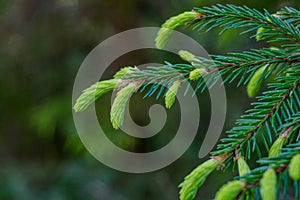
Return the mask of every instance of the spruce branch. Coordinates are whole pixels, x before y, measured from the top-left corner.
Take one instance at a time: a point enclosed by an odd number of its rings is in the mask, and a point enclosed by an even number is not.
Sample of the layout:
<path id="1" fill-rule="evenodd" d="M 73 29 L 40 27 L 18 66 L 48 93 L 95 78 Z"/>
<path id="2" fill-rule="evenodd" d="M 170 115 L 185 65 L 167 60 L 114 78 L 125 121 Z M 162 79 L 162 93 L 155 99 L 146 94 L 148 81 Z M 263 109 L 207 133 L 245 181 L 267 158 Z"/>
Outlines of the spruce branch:
<path id="1" fill-rule="evenodd" d="M 223 28 L 220 33 L 233 28 L 244 28 L 247 29 L 240 34 L 248 33 L 252 31 L 256 31 L 259 27 L 265 29 L 259 33 L 260 40 L 266 40 L 269 42 L 285 42 L 289 41 L 294 42 L 300 44 L 300 32 L 298 28 L 286 19 L 282 19 L 279 17 L 274 16 L 267 11 L 263 13 L 255 9 L 251 9 L 246 6 L 224 5 L 218 4 L 210 7 L 196 8 L 193 9 L 194 12 L 198 13 L 198 17 L 190 18 L 190 21 L 187 20 L 175 27 L 164 24 L 162 28 L 168 28 L 173 30 L 181 25 L 187 25 L 191 26 L 195 30 L 201 31 L 204 30 L 209 31 L 217 27 Z M 158 33 L 158 38 L 162 38 L 164 44 L 166 44 L 166 41 L 171 34 L 165 35 L 161 32 Z M 259 36 L 256 32 L 252 37 Z M 164 46 L 159 46 L 160 48 Z"/>
<path id="2" fill-rule="evenodd" d="M 140 91 L 144 91 L 148 86 L 152 86 L 147 93 L 146 96 L 150 96 L 156 92 L 156 90 L 161 89 L 161 91 L 157 97 L 158 98 L 164 90 L 166 86 L 171 85 L 182 78 L 182 82 L 188 81 L 188 76 L 191 81 L 197 81 L 195 89 L 195 92 L 204 87 L 204 90 L 208 86 L 212 87 L 222 76 L 226 78 L 222 79 L 224 83 L 230 83 L 239 78 L 238 86 L 247 84 L 255 74 L 256 70 L 262 67 L 265 69 L 262 74 L 262 79 L 266 79 L 272 74 L 278 74 L 287 73 L 291 66 L 298 64 L 300 61 L 299 55 L 295 54 L 289 54 L 289 50 L 282 50 L 271 48 L 265 48 L 263 49 L 247 51 L 240 53 L 231 53 L 227 56 L 215 55 L 211 55 L 212 61 L 206 58 L 194 56 L 195 59 L 191 65 L 185 64 L 172 64 L 168 63 L 165 65 L 158 67 L 149 66 L 142 70 L 136 68 L 132 69 L 131 73 L 123 77 L 122 80 L 139 81 L 143 81 L 143 86 Z M 202 75 L 203 79 L 199 79 Z M 209 80 L 206 83 L 205 80 Z"/>
<path id="3" fill-rule="evenodd" d="M 272 138 L 271 134 L 272 134 L 271 130 L 262 128 L 268 123 L 272 123 L 272 127 L 276 128 L 275 123 L 277 119 L 276 116 L 286 111 L 285 106 L 286 102 L 295 95 L 297 100 L 299 98 L 300 82 L 299 78 L 300 74 L 300 69 L 291 76 L 287 82 L 286 76 L 276 78 L 280 82 L 269 84 L 270 91 L 265 92 L 263 96 L 259 97 L 259 102 L 253 103 L 254 108 L 247 111 L 237 122 L 237 126 L 233 127 L 228 133 L 228 138 L 220 139 L 223 143 L 218 145 L 217 150 L 212 152 L 213 155 L 218 155 L 227 154 L 230 152 L 234 153 L 237 149 L 240 150 L 246 145 L 246 152 L 247 158 L 250 158 L 251 151 L 256 150 L 259 156 L 261 153 L 256 143 L 257 136 L 259 134 L 265 137 L 265 131 L 268 138 Z M 251 149 L 251 142 L 253 143 Z M 252 147 L 256 147 L 255 149 Z"/>
<path id="4" fill-rule="evenodd" d="M 273 195 L 273 199 L 277 199 L 274 196 L 274 192 L 270 192 L 277 189 L 272 185 L 277 181 L 274 178 L 274 172 L 277 174 L 282 174 L 284 171 L 289 170 L 289 175 L 293 180 L 297 181 L 300 174 L 300 159 L 299 155 L 300 151 L 300 144 L 298 140 L 297 142 L 287 145 L 287 147 L 281 149 L 282 151 L 272 157 L 263 158 L 258 161 L 262 166 L 249 171 L 243 175 L 240 174 L 236 179 L 242 180 L 245 184 L 245 188 L 243 192 L 253 189 L 259 185 L 260 182 L 263 186 L 261 188 L 261 194 L 264 198 L 268 193 Z M 300 111 L 292 117 L 286 120 L 284 127 L 286 127 L 284 131 L 279 135 L 283 135 L 291 137 L 291 135 L 300 131 Z M 267 197 L 262 199 L 268 199 Z M 268 177 L 272 176 L 273 178 Z"/>
<path id="5" fill-rule="evenodd" d="M 298 175 L 300 171 L 296 171 L 300 167 L 299 163 L 298 156 L 300 153 L 300 143 L 298 142 L 288 145 L 286 146 L 288 147 L 282 148 L 283 152 L 278 155 L 274 157 L 263 158 L 258 161 L 262 166 L 258 167 L 254 169 L 249 173 L 245 175 L 240 177 L 236 177 L 235 179 L 239 179 L 244 181 L 247 189 L 248 190 L 254 189 L 256 187 L 263 181 L 263 177 L 271 168 L 277 174 L 282 174 L 286 171 L 288 170 L 292 170 L 292 174 L 294 173 Z M 264 188 L 262 193 L 269 191 L 269 192 L 272 191 Z M 267 178 L 264 180 L 268 182 L 269 178 Z M 273 181 L 274 184 L 274 178 L 272 181 Z M 290 168 L 292 165 L 292 169 Z M 294 179 L 295 181 L 298 179 Z M 272 198 L 275 199 L 277 198 Z"/>
<path id="6" fill-rule="evenodd" d="M 288 23 L 292 23 L 293 24 L 298 28 L 299 28 L 300 20 L 300 11 L 294 8 L 288 7 L 284 7 L 286 8 L 283 8 L 276 13 L 278 15 L 284 20 L 287 20 Z"/>
<path id="7" fill-rule="evenodd" d="M 190 64 L 176 64 L 166 63 L 158 67 L 149 66 L 144 69 L 139 69 L 135 67 L 126 67 L 117 72 L 113 79 L 101 81 L 86 89 L 77 100 L 74 108 L 76 112 L 82 111 L 104 94 L 117 88 L 118 92 L 111 109 L 111 121 L 114 128 L 120 127 L 123 123 L 125 106 L 134 92 L 145 92 L 145 98 L 156 94 L 156 98 L 165 97 L 166 108 L 170 108 L 174 103 L 178 90 L 182 89 L 181 85 L 186 82 L 189 88 L 193 83 L 195 93 L 214 86 L 222 78 L 224 83 L 237 82 L 237 86 L 247 85 L 247 92 L 250 97 L 255 96 L 263 82 L 272 76 L 277 76 L 267 86 L 267 90 L 257 97 L 257 101 L 251 104 L 252 108 L 246 111 L 217 146 L 215 150 L 211 152 L 212 158 L 195 168 L 184 180 L 180 185 L 180 200 L 193 200 L 198 190 L 212 171 L 221 168 L 227 168 L 236 162 L 239 170 L 239 177 L 222 187 L 216 195 L 216 199 L 236 199 L 253 196 L 253 190 L 257 188 L 256 198 L 275 198 L 276 185 L 280 185 L 283 179 L 291 178 L 295 183 L 295 198 L 300 196 L 299 182 L 300 176 L 300 84 L 300 11 L 287 7 L 282 9 L 275 14 L 271 14 L 267 11 L 262 12 L 245 6 L 217 5 L 209 7 L 197 8 L 190 12 L 185 12 L 166 21 L 159 32 L 155 43 L 160 49 L 166 44 L 173 30 L 181 26 L 188 26 L 196 30 L 204 30 L 209 31 L 218 27 L 222 29 L 220 33 L 233 28 L 241 28 L 245 29 L 241 34 L 254 32 L 251 37 L 256 37 L 257 40 L 265 40 L 269 43 L 280 42 L 279 48 L 271 48 L 253 49 L 239 53 L 229 53 L 225 55 L 211 55 L 211 59 L 196 56 L 186 51 L 180 51 L 179 56 Z M 260 167 L 251 170 L 247 163 L 254 151 L 258 155 Z M 286 194 L 288 181 L 283 182 Z M 263 146 L 267 152 L 268 158 L 262 150 Z M 262 140 L 262 145 L 257 142 Z"/>

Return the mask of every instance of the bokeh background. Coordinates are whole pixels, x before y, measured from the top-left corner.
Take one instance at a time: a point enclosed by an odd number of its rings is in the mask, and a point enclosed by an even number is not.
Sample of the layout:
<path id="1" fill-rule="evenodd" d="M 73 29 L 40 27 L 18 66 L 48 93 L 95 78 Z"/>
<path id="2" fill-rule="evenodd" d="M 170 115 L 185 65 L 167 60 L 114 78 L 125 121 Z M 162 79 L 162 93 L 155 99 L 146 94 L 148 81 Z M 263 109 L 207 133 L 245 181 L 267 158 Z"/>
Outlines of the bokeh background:
<path id="1" fill-rule="evenodd" d="M 160 26 L 168 17 L 193 8 L 221 3 L 230 3 L 238 5 L 245 5 L 261 10 L 266 7 L 271 13 L 284 6 L 292 6 L 299 9 L 299 0 L 250 0 L 219 1 L 211 0 L 121 0 L 0 0 L 0 118 L 0 200 L 39 199 L 59 200 L 70 199 L 129 200 L 178 199 L 178 185 L 186 174 L 204 160 L 197 157 L 203 138 L 209 122 L 209 99 L 206 92 L 198 95 L 201 105 L 201 118 L 198 136 L 186 153 L 178 160 L 169 166 L 158 171 L 144 174 L 130 174 L 110 169 L 93 158 L 82 145 L 75 128 L 72 117 L 72 87 L 78 69 L 87 54 L 103 40 L 122 31 L 134 28 L 148 26 Z M 178 104 L 168 114 L 168 121 L 162 132 L 153 138 L 145 140 L 130 138 L 124 133 L 113 130 L 109 122 L 110 95 L 106 95 L 97 102 L 96 106 L 99 120 L 105 128 L 109 138 L 122 148 L 137 152 L 144 152 L 159 148 L 172 139 L 176 130 L 175 124 L 178 119 Z M 220 36 L 214 31 L 207 33 L 194 33 L 187 30 L 181 30 L 196 39 L 209 53 L 222 54 L 232 51 L 239 51 L 266 46 L 264 43 L 259 43 L 245 35 L 240 36 L 238 30 L 229 31 Z M 132 52 L 121 57 L 112 64 L 101 79 L 109 78 L 119 67 L 144 63 L 169 61 L 175 63 L 184 62 L 175 56 L 152 50 Z M 226 85 L 228 100 L 228 112 L 224 130 L 228 129 L 234 124 L 234 120 L 240 116 L 252 100 L 248 99 L 244 88 L 237 88 L 233 84 Z M 152 103 L 163 103 L 162 99 L 156 100 L 152 98 L 142 100 L 142 94 L 132 97 L 135 103 L 130 105 L 131 115 L 138 125 L 146 125 L 150 121 L 147 112 Z M 232 170 L 224 173 L 218 171 L 211 175 L 204 186 L 199 192 L 200 199 L 212 199 L 217 188 L 232 177 Z"/>

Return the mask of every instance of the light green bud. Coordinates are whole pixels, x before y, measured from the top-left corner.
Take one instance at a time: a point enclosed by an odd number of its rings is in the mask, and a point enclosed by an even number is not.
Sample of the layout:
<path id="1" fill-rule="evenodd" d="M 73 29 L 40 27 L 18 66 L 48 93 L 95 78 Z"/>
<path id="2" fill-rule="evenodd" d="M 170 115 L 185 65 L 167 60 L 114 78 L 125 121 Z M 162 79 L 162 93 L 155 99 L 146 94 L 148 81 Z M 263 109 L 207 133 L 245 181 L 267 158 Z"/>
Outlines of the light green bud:
<path id="1" fill-rule="evenodd" d="M 178 53 L 180 57 L 184 60 L 188 62 L 196 61 L 200 61 L 196 58 L 196 56 L 189 52 L 185 50 L 180 50 Z"/>
<path id="2" fill-rule="evenodd" d="M 204 74 L 205 70 L 204 68 L 196 68 L 198 69 L 194 69 L 194 70 L 190 72 L 189 77 L 190 80 L 195 81 L 197 80 Z"/>
<path id="3" fill-rule="evenodd" d="M 261 27 L 257 29 L 256 38 L 257 41 L 260 41 L 262 38 L 261 32 L 262 34 L 266 29 L 262 27 Z M 271 15 L 278 18 L 280 16 L 276 14 L 273 14 Z M 267 16 L 267 20 L 272 23 L 272 20 L 268 17 Z"/>
<path id="4" fill-rule="evenodd" d="M 171 108 L 175 101 L 176 95 L 178 91 L 181 84 L 181 82 L 182 81 L 178 80 L 177 81 L 176 80 L 168 90 L 165 96 L 165 103 L 167 109 Z"/>
<path id="5" fill-rule="evenodd" d="M 126 105 L 132 95 L 135 91 L 136 89 L 136 85 L 133 83 L 131 83 L 119 91 L 117 93 L 116 97 L 113 102 L 110 114 L 110 117 L 113 128 L 117 129 L 121 126 L 122 126 L 124 119 L 124 114 L 126 106 Z"/>
<path id="6" fill-rule="evenodd" d="M 119 79 L 125 77 L 123 76 L 127 76 L 131 74 L 134 69 L 133 67 L 123 67 L 125 68 L 121 68 L 114 76 L 115 79 Z"/>
<path id="7" fill-rule="evenodd" d="M 262 27 L 261 27 L 257 29 L 256 38 L 257 41 L 260 41 L 262 39 L 262 35 L 261 35 L 266 29 Z"/>
<path id="8" fill-rule="evenodd" d="M 261 85 L 263 81 L 263 77 L 262 79 L 261 76 L 266 68 L 266 66 L 259 68 L 254 74 L 251 78 L 247 86 L 247 92 L 249 97 L 253 97 L 257 94 L 260 89 Z"/>
<path id="9" fill-rule="evenodd" d="M 280 137 L 276 139 L 276 140 L 272 145 L 270 150 L 269 151 L 269 157 L 273 157 L 279 155 L 281 153 L 281 149 L 286 142 L 287 142 L 287 138 L 284 136 L 278 136 Z"/>
<path id="10" fill-rule="evenodd" d="M 289 167 L 289 176 L 294 180 L 300 180 L 300 154 L 295 155 L 292 159 L 291 159 Z"/>
<path id="11" fill-rule="evenodd" d="M 266 171 L 265 171 L 261 180 L 260 181 L 260 193 L 263 200 L 276 200 L 276 185 L 277 179 L 275 170 L 272 168 L 271 168 Z"/>
<path id="12" fill-rule="evenodd" d="M 83 91 L 83 92 L 78 98 L 73 108 L 74 108 L 75 112 L 80 112 L 85 110 L 86 109 L 99 98 L 105 94 L 113 90 L 118 87 L 121 82 L 120 80 L 116 79 L 111 79 L 109 80 L 101 81 L 94 84 L 89 87 Z"/>
<path id="13" fill-rule="evenodd" d="M 242 176 L 249 173 L 250 171 L 250 169 L 248 165 L 244 159 L 243 157 L 239 157 L 237 160 L 238 164 L 239 176 Z"/>
<path id="14" fill-rule="evenodd" d="M 273 17 L 279 18 L 281 16 L 277 14 L 272 14 Z M 270 22 L 272 22 L 271 18 L 267 17 L 267 20 Z"/>
<path id="15" fill-rule="evenodd" d="M 185 12 L 178 15 L 170 18 L 163 24 L 161 29 L 159 31 L 155 40 L 156 44 L 156 47 L 160 49 L 164 48 L 168 41 L 168 40 L 172 33 L 174 29 L 183 25 L 187 22 L 194 20 L 195 18 L 199 17 L 199 13 L 193 12 L 195 11 L 191 11 L 189 12 Z"/>
<path id="16" fill-rule="evenodd" d="M 210 159 L 200 165 L 193 170 L 190 174 L 186 176 L 184 180 L 179 186 L 181 188 L 180 193 L 180 200 L 193 200 L 197 193 L 197 191 L 202 185 L 208 176 L 209 175 L 221 164 L 221 161 L 219 161 L 215 159 Z"/>
<path id="17" fill-rule="evenodd" d="M 235 200 L 236 198 L 243 189 L 245 185 L 245 183 L 237 180 L 238 181 L 233 181 L 229 182 L 220 188 L 216 195 L 215 200 Z"/>

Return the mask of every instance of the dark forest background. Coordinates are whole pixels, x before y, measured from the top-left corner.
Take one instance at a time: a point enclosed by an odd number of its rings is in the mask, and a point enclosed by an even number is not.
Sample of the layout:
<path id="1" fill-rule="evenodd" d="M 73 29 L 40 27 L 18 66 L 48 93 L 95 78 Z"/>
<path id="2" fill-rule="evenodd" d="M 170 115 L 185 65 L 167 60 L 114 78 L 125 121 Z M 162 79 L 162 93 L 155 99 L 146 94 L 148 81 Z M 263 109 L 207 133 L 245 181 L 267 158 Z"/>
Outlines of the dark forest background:
<path id="1" fill-rule="evenodd" d="M 202 161 L 197 157 L 205 131 L 209 122 L 209 101 L 207 93 L 198 95 L 201 105 L 201 120 L 198 136 L 190 148 L 180 159 L 164 169 L 146 174 L 130 174 L 110 169 L 93 158 L 83 146 L 77 134 L 72 117 L 72 94 L 73 84 L 77 71 L 87 54 L 103 40 L 122 31 L 138 27 L 159 26 L 168 18 L 186 10 L 191 10 L 194 6 L 199 7 L 222 3 L 245 5 L 261 10 L 266 7 L 271 13 L 285 6 L 300 7 L 299 0 L 290 1 L 266 0 L 234 0 L 230 1 L 200 0 L 106 0 L 0 0 L 0 115 L 0 200 L 39 199 L 59 200 L 70 199 L 129 200 L 178 199 L 178 185 L 189 171 Z M 263 43 L 259 43 L 245 35 L 240 36 L 238 30 L 227 31 L 219 37 L 217 30 L 207 33 L 196 33 L 186 30 L 181 30 L 197 40 L 209 53 L 222 54 L 260 47 L 268 45 Z M 247 97 L 245 88 L 237 88 L 233 85 L 226 85 L 228 100 L 228 112 L 224 130 L 228 129 L 249 105 L 252 100 Z M 138 64 L 149 62 L 181 61 L 176 57 L 162 55 L 157 57 L 158 52 L 144 52 L 140 51 L 123 56 L 111 65 L 106 77 L 111 76 L 113 72 L 123 66 Z M 204 199 L 211 199 L 216 191 L 225 180 L 230 179 L 231 173 L 214 172 L 199 193 Z M 150 98 L 145 101 L 138 95 L 139 103 L 130 106 L 133 118 L 138 124 L 146 125 L 149 121 L 146 111 L 143 116 L 137 115 L 136 109 L 146 107 L 156 102 L 163 103 L 163 99 L 157 100 Z M 112 130 L 109 119 L 109 95 L 96 103 L 99 116 L 108 130 Z M 157 147 L 174 135 L 173 124 L 169 122 L 165 132 L 155 140 L 143 141 L 143 145 L 150 149 Z M 141 146 L 140 141 L 125 141 L 125 137 L 115 131 L 111 131 L 110 136 L 118 145 L 138 151 Z M 169 114 L 176 118 L 176 105 L 174 111 Z"/>

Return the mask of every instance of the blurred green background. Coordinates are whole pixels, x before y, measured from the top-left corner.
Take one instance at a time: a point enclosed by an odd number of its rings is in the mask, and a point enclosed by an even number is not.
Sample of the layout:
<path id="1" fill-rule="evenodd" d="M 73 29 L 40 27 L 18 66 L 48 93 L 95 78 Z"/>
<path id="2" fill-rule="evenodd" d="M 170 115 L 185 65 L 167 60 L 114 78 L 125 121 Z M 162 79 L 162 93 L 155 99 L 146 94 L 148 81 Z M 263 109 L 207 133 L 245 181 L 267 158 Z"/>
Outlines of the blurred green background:
<path id="1" fill-rule="evenodd" d="M 299 1 L 255 0 L 216 1 L 212 0 L 142 0 L 14 0 L 8 1 L 0 0 L 0 41 L 1 45 L 0 52 L 0 106 L 1 110 L 0 123 L 0 200 L 21 199 L 29 200 L 42 199 L 95 199 L 104 200 L 177 199 L 178 185 L 186 174 L 198 164 L 204 160 L 197 157 L 205 131 L 209 122 L 209 99 L 207 93 L 199 95 L 201 110 L 201 120 L 198 136 L 186 153 L 177 161 L 165 168 L 158 171 L 144 174 L 130 174 L 110 169 L 93 158 L 82 145 L 76 131 L 72 117 L 72 88 L 77 71 L 85 57 L 94 47 L 107 38 L 122 31 L 134 28 L 148 26 L 160 26 L 168 17 L 193 8 L 221 3 L 230 3 L 238 5 L 245 5 L 261 10 L 266 7 L 271 13 L 284 6 L 291 6 L 299 8 Z M 97 111 L 99 120 L 107 130 L 108 137 L 123 148 L 138 152 L 159 148 L 168 142 L 176 133 L 171 120 L 177 121 L 178 105 L 167 114 L 171 116 L 162 133 L 153 139 L 143 140 L 135 140 L 113 130 L 109 122 L 109 94 L 97 102 Z M 205 33 L 193 33 L 183 30 L 197 40 L 209 53 L 222 54 L 232 51 L 239 51 L 264 46 L 264 43 L 257 43 L 246 35 L 240 36 L 237 30 L 229 31 L 220 36 L 216 31 Z M 237 88 L 234 84 L 226 86 L 228 99 L 228 112 L 224 131 L 233 125 L 235 119 L 248 107 L 251 100 L 247 98 L 245 88 Z M 181 62 L 179 58 L 161 55 L 157 57 L 157 52 L 136 52 L 123 56 L 114 62 L 106 73 L 106 79 L 122 66 L 161 61 Z M 218 171 L 211 175 L 204 186 L 199 192 L 200 199 L 212 199 L 218 187 L 232 176 L 231 170 L 225 173 Z M 130 107 L 133 118 L 139 125 L 146 125 L 150 120 L 146 111 L 154 103 L 163 103 L 162 98 L 157 101 L 152 98 L 141 101 L 142 95 L 138 94 L 136 103 Z M 140 109 L 146 110 L 141 117 Z"/>

